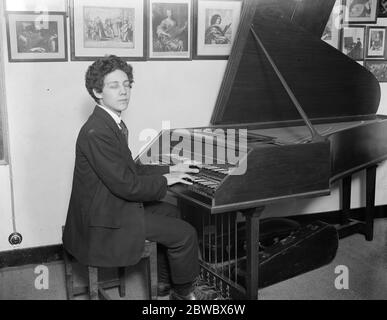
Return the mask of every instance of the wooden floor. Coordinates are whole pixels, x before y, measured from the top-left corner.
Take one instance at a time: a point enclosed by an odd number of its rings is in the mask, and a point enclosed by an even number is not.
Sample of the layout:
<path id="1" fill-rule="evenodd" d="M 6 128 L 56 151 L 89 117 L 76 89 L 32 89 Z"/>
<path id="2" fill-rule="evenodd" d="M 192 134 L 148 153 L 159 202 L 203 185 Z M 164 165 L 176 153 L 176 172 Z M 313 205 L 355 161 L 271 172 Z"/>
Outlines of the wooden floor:
<path id="1" fill-rule="evenodd" d="M 295 299 L 306 300 L 324 300 L 328 299 L 339 300 L 362 300 L 387 299 L 387 219 L 377 219 L 375 223 L 375 236 L 373 242 L 367 242 L 362 235 L 354 235 L 341 240 L 336 258 L 328 265 L 318 269 L 260 290 L 258 299 L 269 300 L 291 300 Z M 8 299 L 13 300 L 18 299 L 39 300 L 54 299 L 59 300 L 67 298 L 64 283 L 64 268 L 62 262 L 56 262 L 47 265 L 49 272 L 49 290 L 36 290 L 35 285 L 35 280 L 38 275 L 34 273 L 36 265 L 31 265 L 14 268 L 8 268 L 0 270 L 0 299 Z M 146 298 L 143 277 L 143 266 L 138 266 L 129 269 L 127 284 L 128 289 L 126 299 L 134 300 Z M 334 280 L 341 274 L 336 274 L 335 269 L 339 266 L 347 266 L 349 276 L 348 289 L 336 289 Z M 111 290 L 112 298 L 119 298 L 117 290 Z M 77 280 L 82 282 L 82 276 Z M 82 295 L 79 299 L 86 299 Z"/>

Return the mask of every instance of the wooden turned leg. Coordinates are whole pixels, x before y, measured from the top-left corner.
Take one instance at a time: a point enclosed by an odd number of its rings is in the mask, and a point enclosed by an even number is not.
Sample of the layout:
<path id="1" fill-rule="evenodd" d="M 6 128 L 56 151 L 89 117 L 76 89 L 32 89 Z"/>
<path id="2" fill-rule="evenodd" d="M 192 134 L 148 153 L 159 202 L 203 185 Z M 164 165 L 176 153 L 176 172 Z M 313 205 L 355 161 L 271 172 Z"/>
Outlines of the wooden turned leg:
<path id="1" fill-rule="evenodd" d="M 119 267 L 118 269 L 119 285 L 119 294 L 121 298 L 125 297 L 126 295 L 126 268 L 124 267 Z"/>
<path id="2" fill-rule="evenodd" d="M 247 256 L 246 284 L 246 291 L 247 299 L 252 300 L 258 300 L 258 287 L 259 283 L 258 279 L 259 259 L 259 219 L 264 207 L 260 207 L 253 210 L 249 210 L 244 213 L 246 217 L 246 224 Z"/>
<path id="3" fill-rule="evenodd" d="M 350 221 L 349 216 L 350 218 L 351 202 L 351 188 L 352 178 L 351 176 L 347 176 L 342 179 L 342 208 L 341 221 L 341 225 L 348 225 Z"/>
<path id="4" fill-rule="evenodd" d="M 66 287 L 67 299 L 69 300 L 73 300 L 74 298 L 74 290 L 73 292 L 74 285 L 73 274 L 73 270 L 70 257 L 64 248 L 63 253 L 64 262 L 65 270 L 65 275 Z"/>

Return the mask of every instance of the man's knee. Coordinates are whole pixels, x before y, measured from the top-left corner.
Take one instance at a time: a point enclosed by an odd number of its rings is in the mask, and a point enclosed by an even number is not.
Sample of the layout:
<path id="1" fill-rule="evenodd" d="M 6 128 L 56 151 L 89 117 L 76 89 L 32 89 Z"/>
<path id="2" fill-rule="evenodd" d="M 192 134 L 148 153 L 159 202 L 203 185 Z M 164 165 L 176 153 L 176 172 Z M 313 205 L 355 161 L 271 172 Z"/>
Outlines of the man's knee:
<path id="1" fill-rule="evenodd" d="M 168 212 L 167 216 L 177 218 L 181 218 L 181 213 L 180 209 L 176 206 L 169 203 L 164 202 L 163 205 L 164 208 L 162 208 Z"/>
<path id="2" fill-rule="evenodd" d="M 148 202 L 144 203 L 144 207 L 146 211 L 147 212 L 154 215 L 169 217 L 176 218 L 180 218 L 181 216 L 179 208 L 177 206 L 167 202 L 159 201 L 155 201 L 157 202 Z"/>
<path id="3" fill-rule="evenodd" d="M 184 221 L 183 222 L 184 227 L 181 230 L 181 232 L 184 238 L 186 244 L 195 245 L 197 245 L 198 240 L 197 233 L 194 227 L 188 223 Z"/>

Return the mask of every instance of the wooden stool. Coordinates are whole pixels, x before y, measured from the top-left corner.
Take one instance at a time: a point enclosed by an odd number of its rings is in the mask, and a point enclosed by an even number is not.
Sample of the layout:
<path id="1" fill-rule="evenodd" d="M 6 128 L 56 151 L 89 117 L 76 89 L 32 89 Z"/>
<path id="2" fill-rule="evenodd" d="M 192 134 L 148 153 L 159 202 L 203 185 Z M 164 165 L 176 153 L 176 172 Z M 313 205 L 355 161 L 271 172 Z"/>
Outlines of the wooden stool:
<path id="1" fill-rule="evenodd" d="M 75 296 L 82 294 L 88 293 L 91 300 L 99 300 L 100 298 L 104 300 L 111 300 L 111 299 L 105 290 L 111 288 L 118 287 L 120 297 L 124 297 L 126 292 L 125 283 L 125 267 L 118 267 L 118 279 L 116 279 L 105 281 L 98 280 L 98 267 L 92 266 L 87 266 L 88 270 L 88 286 L 74 286 L 74 279 L 72 262 L 76 262 L 76 259 L 72 256 L 63 248 L 63 255 L 65 267 L 66 286 L 67 292 L 67 297 L 69 300 L 73 300 Z M 141 259 L 147 259 L 146 272 L 146 280 L 148 295 L 148 299 L 157 299 L 157 247 L 155 242 L 146 241 L 143 253 Z"/>

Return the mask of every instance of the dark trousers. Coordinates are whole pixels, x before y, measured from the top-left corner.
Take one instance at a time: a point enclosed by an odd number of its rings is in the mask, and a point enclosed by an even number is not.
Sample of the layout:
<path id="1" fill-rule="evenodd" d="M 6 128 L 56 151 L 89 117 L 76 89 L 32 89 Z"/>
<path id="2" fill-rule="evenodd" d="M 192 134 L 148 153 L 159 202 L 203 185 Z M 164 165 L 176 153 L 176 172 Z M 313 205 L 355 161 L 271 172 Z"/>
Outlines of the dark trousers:
<path id="1" fill-rule="evenodd" d="M 184 284 L 192 281 L 199 275 L 198 248 L 198 242 L 196 230 L 188 223 L 180 219 L 180 211 L 176 206 L 163 202 L 153 202 L 149 203 L 144 203 L 145 215 L 145 225 L 146 239 L 152 241 L 157 242 L 158 246 L 158 274 L 160 282 L 167 282 L 172 281 L 173 284 Z"/>

